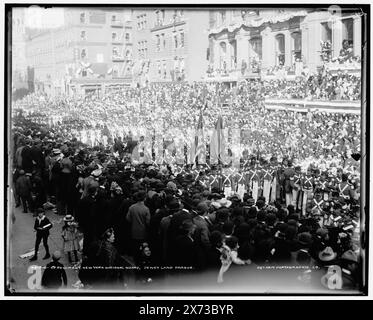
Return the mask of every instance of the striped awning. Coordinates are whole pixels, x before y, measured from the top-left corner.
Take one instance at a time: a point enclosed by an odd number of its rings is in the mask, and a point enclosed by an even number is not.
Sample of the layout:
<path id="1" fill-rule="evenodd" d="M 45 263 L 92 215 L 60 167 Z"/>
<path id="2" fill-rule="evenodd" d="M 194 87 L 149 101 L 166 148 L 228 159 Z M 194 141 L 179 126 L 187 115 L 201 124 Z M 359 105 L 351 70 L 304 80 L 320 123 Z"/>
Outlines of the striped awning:
<path id="1" fill-rule="evenodd" d="M 234 31 L 243 27 L 255 27 L 255 28 L 259 27 L 265 23 L 272 23 L 272 24 L 286 21 L 291 19 L 295 17 L 300 17 L 308 15 L 306 10 L 300 10 L 298 11 L 294 11 L 281 13 L 271 16 L 248 21 L 247 22 L 239 23 L 233 25 L 225 26 L 221 26 L 217 28 L 214 28 L 209 30 L 209 34 L 216 34 L 226 30 L 229 32 L 234 32 Z"/>

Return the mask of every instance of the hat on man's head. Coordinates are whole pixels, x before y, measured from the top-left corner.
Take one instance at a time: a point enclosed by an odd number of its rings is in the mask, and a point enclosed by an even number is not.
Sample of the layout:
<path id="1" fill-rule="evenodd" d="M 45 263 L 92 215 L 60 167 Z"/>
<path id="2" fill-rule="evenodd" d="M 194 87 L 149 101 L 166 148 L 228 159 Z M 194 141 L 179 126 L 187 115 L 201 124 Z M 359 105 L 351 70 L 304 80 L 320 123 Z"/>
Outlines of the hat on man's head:
<path id="1" fill-rule="evenodd" d="M 302 246 L 309 247 L 313 242 L 312 235 L 308 232 L 303 232 L 298 235 L 298 241 Z"/>
<path id="2" fill-rule="evenodd" d="M 321 261 L 325 261 L 325 262 L 334 260 L 337 256 L 337 252 L 336 254 L 331 247 L 327 247 L 322 251 L 320 252 L 318 256 Z"/>
<path id="3" fill-rule="evenodd" d="M 355 262 L 357 263 L 358 261 L 358 256 L 354 251 L 350 249 L 351 250 L 348 250 L 342 254 L 341 259 L 350 261 Z"/>
<path id="4" fill-rule="evenodd" d="M 54 148 L 52 151 L 53 154 L 58 155 L 56 154 L 61 154 L 61 150 L 57 148 Z"/>
<path id="5" fill-rule="evenodd" d="M 170 180 L 167 184 L 167 189 L 173 190 L 177 190 L 177 187 L 175 183 L 171 181 Z"/>
<path id="6" fill-rule="evenodd" d="M 197 208 L 196 206 L 197 212 L 202 214 L 206 212 L 208 212 L 209 208 L 207 204 L 205 203 L 207 202 L 200 202 L 199 204 L 198 202 Z"/>
<path id="7" fill-rule="evenodd" d="M 75 220 L 73 216 L 69 214 L 67 215 L 63 218 L 63 221 L 68 222 L 73 222 Z"/>
<path id="8" fill-rule="evenodd" d="M 101 169 L 97 169 L 91 172 L 92 177 L 93 176 L 96 177 L 98 177 L 102 174 L 102 170 Z"/>
<path id="9" fill-rule="evenodd" d="M 223 207 L 229 208 L 230 207 L 232 203 L 231 201 L 226 199 L 227 198 L 223 198 L 223 199 L 218 200 L 218 203 Z"/>
<path id="10" fill-rule="evenodd" d="M 180 227 L 181 229 L 182 230 L 188 232 L 192 231 L 195 227 L 195 226 L 192 220 L 188 219 L 184 221 L 183 221 Z"/>
<path id="11" fill-rule="evenodd" d="M 221 208 L 221 204 L 219 202 L 215 201 L 214 201 L 212 203 L 211 201 L 211 206 L 216 209 L 220 209 Z"/>
<path id="12" fill-rule="evenodd" d="M 317 235 L 321 237 L 321 238 L 325 238 L 328 234 L 329 233 L 327 229 L 323 228 L 319 228 L 318 230 L 317 228 L 316 235 Z"/>

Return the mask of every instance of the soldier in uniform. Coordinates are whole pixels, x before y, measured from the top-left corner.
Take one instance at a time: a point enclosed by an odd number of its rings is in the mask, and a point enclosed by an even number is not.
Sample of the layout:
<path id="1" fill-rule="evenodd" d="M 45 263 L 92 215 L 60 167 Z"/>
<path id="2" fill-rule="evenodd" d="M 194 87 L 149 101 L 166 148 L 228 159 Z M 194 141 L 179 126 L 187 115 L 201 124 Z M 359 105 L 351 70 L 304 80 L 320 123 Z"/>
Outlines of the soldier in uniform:
<path id="1" fill-rule="evenodd" d="M 302 206 L 302 215 L 305 216 L 306 214 L 307 204 L 309 199 L 312 199 L 314 186 L 314 178 L 311 172 L 312 172 L 310 167 L 309 167 L 306 174 L 302 177 L 302 189 L 303 193 Z"/>
<path id="2" fill-rule="evenodd" d="M 269 163 L 266 161 L 264 161 L 262 169 L 263 183 L 263 196 L 265 199 L 267 205 L 270 201 L 270 195 L 272 178 L 271 169 Z"/>
<path id="3" fill-rule="evenodd" d="M 277 175 L 278 167 L 277 159 L 276 157 L 272 157 L 270 160 L 270 172 L 272 177 L 271 184 L 270 189 L 271 187 L 270 194 L 270 202 L 274 202 L 277 200 L 278 196 L 278 192 L 279 188 L 277 187 L 278 181 Z"/>
<path id="4" fill-rule="evenodd" d="M 322 197 L 322 193 L 320 189 L 315 189 L 314 196 L 308 203 L 307 208 L 307 212 L 313 214 L 317 213 L 318 215 L 322 215 L 327 206 L 326 202 L 324 201 Z"/>
<path id="5" fill-rule="evenodd" d="M 301 204 L 301 191 L 302 193 L 301 187 L 301 183 L 302 177 L 301 172 L 301 168 L 300 166 L 296 166 L 295 169 L 295 173 L 292 180 L 292 198 L 293 202 L 292 203 L 294 207 L 297 211 L 300 210 Z"/>
<path id="6" fill-rule="evenodd" d="M 321 191 L 324 201 L 328 201 L 329 199 L 329 195 L 330 191 L 329 186 L 328 175 L 326 171 L 322 172 L 319 179 L 315 182 L 317 188 Z"/>
<path id="7" fill-rule="evenodd" d="M 249 185 L 252 195 L 252 197 L 254 200 L 256 202 L 259 196 L 259 187 L 260 177 L 258 171 L 258 165 L 255 158 L 256 157 L 252 158 L 248 173 L 249 181 Z"/>
<path id="8" fill-rule="evenodd" d="M 284 169 L 283 173 L 284 177 L 284 180 L 283 189 L 284 187 L 286 206 L 290 206 L 293 202 L 292 195 L 292 185 L 295 173 L 295 171 L 293 167 L 292 166 L 292 160 L 288 160 L 284 162 Z"/>
<path id="9" fill-rule="evenodd" d="M 338 190 L 340 194 L 340 196 L 344 198 L 348 204 L 352 201 L 350 200 L 356 197 L 355 196 L 354 191 L 352 187 L 348 182 L 348 177 L 346 173 L 342 174 L 342 180 L 338 185 Z"/>

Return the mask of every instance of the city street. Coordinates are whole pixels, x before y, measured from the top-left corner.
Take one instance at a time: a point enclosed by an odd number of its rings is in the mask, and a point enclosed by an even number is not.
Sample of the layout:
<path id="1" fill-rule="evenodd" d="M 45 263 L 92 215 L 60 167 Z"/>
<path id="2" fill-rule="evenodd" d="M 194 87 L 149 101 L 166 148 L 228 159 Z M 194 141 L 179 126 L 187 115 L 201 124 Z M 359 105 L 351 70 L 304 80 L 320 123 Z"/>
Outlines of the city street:
<path id="1" fill-rule="evenodd" d="M 36 290 L 28 288 L 28 278 L 33 275 L 27 272 L 31 266 L 46 266 L 52 259 L 43 260 L 45 253 L 42 243 L 39 248 L 39 255 L 37 261 L 31 262 L 29 260 L 31 256 L 26 258 L 21 258 L 20 256 L 28 252 L 32 251 L 35 243 L 35 233 L 33 228 L 35 219 L 31 213 L 22 213 L 22 207 L 14 208 L 13 206 L 13 212 L 15 216 L 14 224 L 11 224 L 10 241 L 10 262 L 8 272 L 8 278 L 11 282 L 9 287 L 16 292 L 28 292 Z M 62 246 L 62 240 L 61 235 L 63 223 L 62 217 L 50 211 L 46 211 L 46 216 L 53 224 L 48 241 L 51 255 L 54 251 L 59 250 L 63 253 Z M 66 272 L 68 280 L 68 289 L 71 290 L 74 283 L 78 280 L 77 271 L 72 268 L 73 266 L 69 263 L 66 255 L 62 253 L 62 257 L 60 261 L 66 268 Z"/>

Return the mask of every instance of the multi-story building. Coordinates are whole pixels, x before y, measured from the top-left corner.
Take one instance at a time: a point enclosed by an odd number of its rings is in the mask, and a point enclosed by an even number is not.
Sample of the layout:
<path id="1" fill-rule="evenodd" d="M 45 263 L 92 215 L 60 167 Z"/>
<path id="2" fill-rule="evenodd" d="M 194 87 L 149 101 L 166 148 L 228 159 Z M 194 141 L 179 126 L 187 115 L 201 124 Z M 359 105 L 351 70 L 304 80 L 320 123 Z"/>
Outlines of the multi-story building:
<path id="1" fill-rule="evenodd" d="M 134 55 L 136 62 L 133 69 L 135 78 L 138 83 L 172 81 L 197 81 L 201 80 L 208 65 L 207 53 L 208 47 L 208 38 L 207 34 L 208 26 L 208 10 L 203 10 L 176 8 L 175 9 L 169 8 L 166 9 L 161 8 L 155 9 L 132 10 L 132 14 L 134 42 Z"/>
<path id="2" fill-rule="evenodd" d="M 131 25 L 129 11 L 121 9 L 79 8 L 63 8 L 63 21 L 60 27 L 50 28 L 45 28 L 41 30 L 30 30 L 27 44 L 27 56 L 28 66 L 34 68 L 36 90 L 40 90 L 50 94 L 69 93 L 87 93 L 104 91 L 108 88 L 126 85 L 130 84 L 132 76 L 131 72 L 132 42 Z"/>
<path id="3" fill-rule="evenodd" d="M 361 56 L 361 17 L 356 10 L 342 11 L 337 15 L 326 10 L 322 11 L 312 9 L 260 10 L 210 10 L 209 39 L 210 46 L 209 65 L 206 78 L 221 81 L 233 81 L 253 77 L 265 77 L 272 74 L 273 70 L 282 70 L 285 76 L 291 77 L 306 68 L 311 72 L 315 71 L 325 63 L 331 63 L 339 57 L 343 44 L 352 52 L 354 57 Z M 360 63 L 350 65 L 350 69 L 359 70 Z M 339 69 L 343 67 L 339 64 L 334 67 Z"/>
<path id="4" fill-rule="evenodd" d="M 23 8 L 17 8 L 12 11 L 12 31 L 11 38 L 12 44 L 10 47 L 11 51 L 12 69 L 12 90 L 22 89 L 20 88 L 28 89 L 28 75 L 27 70 L 26 51 L 25 32 L 24 13 Z"/>

